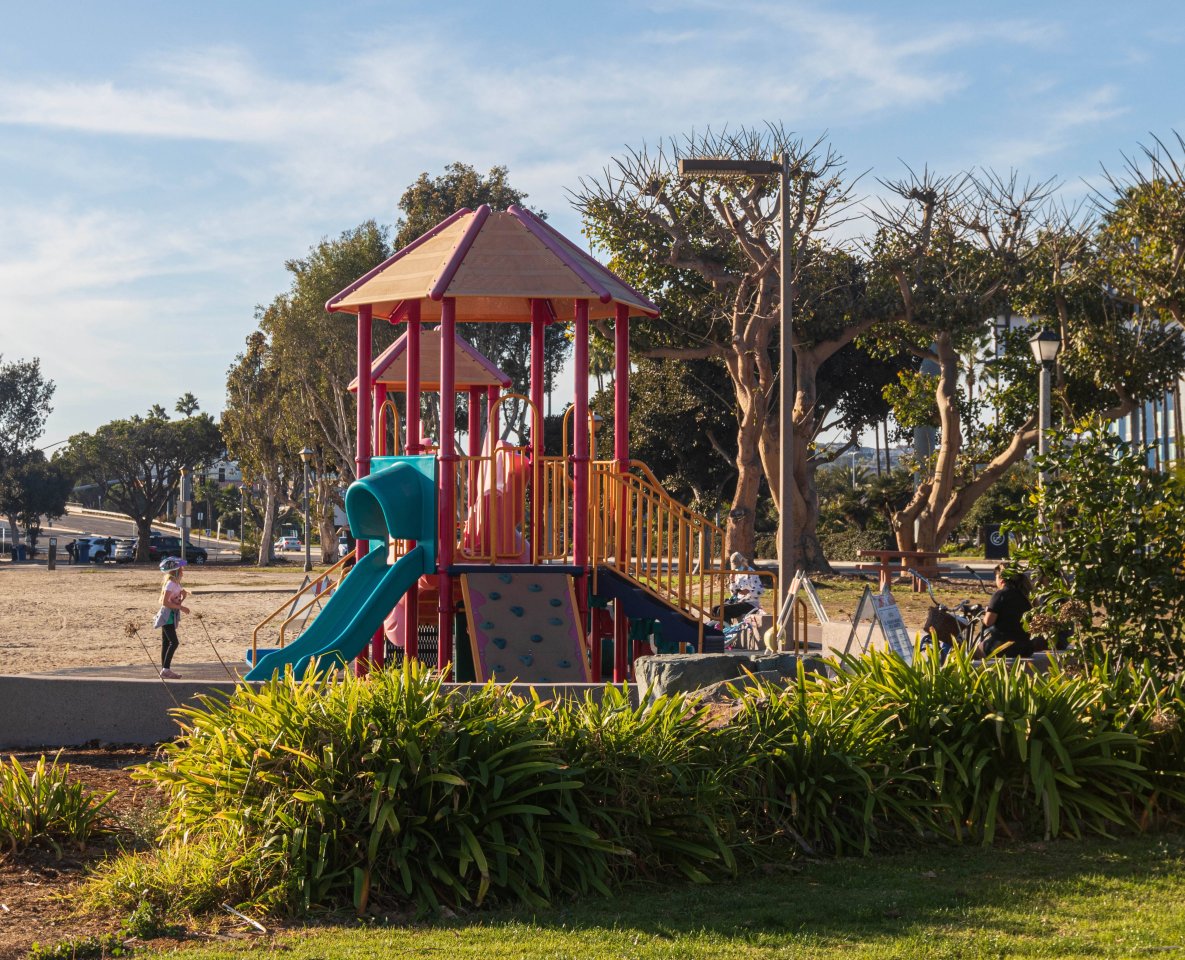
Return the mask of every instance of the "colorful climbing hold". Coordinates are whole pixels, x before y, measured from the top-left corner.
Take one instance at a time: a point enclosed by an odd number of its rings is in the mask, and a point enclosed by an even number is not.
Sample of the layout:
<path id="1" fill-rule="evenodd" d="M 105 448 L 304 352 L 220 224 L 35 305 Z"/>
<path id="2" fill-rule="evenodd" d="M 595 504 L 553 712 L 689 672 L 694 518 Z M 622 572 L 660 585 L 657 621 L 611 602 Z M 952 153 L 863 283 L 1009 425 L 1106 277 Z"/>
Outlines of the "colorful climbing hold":
<path id="1" fill-rule="evenodd" d="M 530 666 L 533 664 L 534 660 L 533 654 L 529 653 L 522 655 L 518 658 L 521 663 L 525 666 Z"/>
<path id="2" fill-rule="evenodd" d="M 500 573 L 498 578 L 502 583 L 509 584 L 513 581 L 513 575 L 508 573 Z"/>
<path id="3" fill-rule="evenodd" d="M 494 591 L 490 591 L 488 594 L 488 599 L 495 601 L 500 600 L 501 596 L 500 592 Z"/>
<path id="4" fill-rule="evenodd" d="M 541 592 L 543 588 L 539 583 L 533 583 L 528 586 L 528 592 Z"/>
<path id="5" fill-rule="evenodd" d="M 553 626 L 562 626 L 566 623 L 562 618 L 556 617 L 550 617 L 547 622 Z"/>
<path id="6" fill-rule="evenodd" d="M 501 649 L 505 649 L 507 645 L 507 640 L 502 637 L 494 637 L 491 641 L 496 648 Z"/>
<path id="7" fill-rule="evenodd" d="M 554 598 L 554 597 L 549 600 L 549 605 L 553 607 L 558 607 L 562 606 L 562 600 L 559 598 Z"/>
<path id="8" fill-rule="evenodd" d="M 523 607 L 516 605 L 510 607 L 510 612 L 515 616 L 520 618 L 524 616 L 525 611 Z"/>
<path id="9" fill-rule="evenodd" d="M 530 642 L 538 644 L 543 642 L 544 639 L 542 635 L 538 634 L 532 634 L 530 637 Z"/>

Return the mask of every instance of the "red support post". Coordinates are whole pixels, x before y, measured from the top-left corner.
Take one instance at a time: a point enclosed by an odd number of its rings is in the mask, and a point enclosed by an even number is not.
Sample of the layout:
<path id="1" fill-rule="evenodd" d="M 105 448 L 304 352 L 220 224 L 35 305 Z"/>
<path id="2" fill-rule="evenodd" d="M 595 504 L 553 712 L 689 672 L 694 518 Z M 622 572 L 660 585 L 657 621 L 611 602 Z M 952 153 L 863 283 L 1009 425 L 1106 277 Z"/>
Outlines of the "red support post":
<path id="1" fill-rule="evenodd" d="M 408 305 L 406 330 L 407 339 L 406 362 L 406 437 L 405 450 L 410 455 L 421 454 L 420 443 L 421 349 L 420 351 L 421 321 L 420 300 L 415 300 Z"/>
<path id="2" fill-rule="evenodd" d="M 463 514 L 467 516 L 478 495 L 477 482 L 478 478 L 477 459 L 481 453 L 481 413 L 480 408 L 483 389 L 479 387 L 470 387 L 468 391 L 468 456 L 471 458 L 467 468 L 468 483 L 467 490 L 469 501 Z"/>
<path id="3" fill-rule="evenodd" d="M 455 448 L 455 351 L 456 307 L 455 298 L 445 297 L 442 302 L 440 330 L 441 347 L 440 360 L 440 450 L 438 455 L 440 464 L 439 531 L 439 592 L 438 615 L 439 637 L 439 667 L 443 671 L 446 664 L 451 665 L 453 657 L 452 644 L 453 613 L 452 606 L 452 581 L 448 570 L 453 561 L 456 537 L 455 482 L 456 455 Z"/>
<path id="4" fill-rule="evenodd" d="M 530 399 L 533 407 L 531 421 L 531 518 L 532 558 L 537 558 L 543 550 L 543 513 L 542 508 L 543 492 L 535 487 L 541 480 L 543 444 L 544 362 L 544 331 L 548 313 L 545 301 L 534 298 L 531 302 Z"/>
<path id="5" fill-rule="evenodd" d="M 372 326 L 373 314 L 371 305 L 361 305 L 359 309 L 357 321 L 357 378 L 356 477 L 360 479 L 368 475 L 370 471 L 371 443 L 372 385 L 371 371 L 372 361 Z M 369 541 L 358 539 L 356 545 L 356 560 L 361 561 L 369 550 Z M 367 658 L 361 657 L 355 660 L 355 674 L 360 677 L 367 673 Z"/>
<path id="6" fill-rule="evenodd" d="M 614 334 L 615 374 L 614 397 L 614 456 L 618 463 L 618 469 L 625 473 L 630 456 L 629 447 L 629 307 L 619 303 L 616 307 L 616 320 Z"/>
<path id="7" fill-rule="evenodd" d="M 490 439 L 490 449 L 491 455 L 500 438 L 499 412 L 497 405 L 499 399 L 500 389 L 498 385 L 489 385 L 487 389 L 487 434 Z"/>

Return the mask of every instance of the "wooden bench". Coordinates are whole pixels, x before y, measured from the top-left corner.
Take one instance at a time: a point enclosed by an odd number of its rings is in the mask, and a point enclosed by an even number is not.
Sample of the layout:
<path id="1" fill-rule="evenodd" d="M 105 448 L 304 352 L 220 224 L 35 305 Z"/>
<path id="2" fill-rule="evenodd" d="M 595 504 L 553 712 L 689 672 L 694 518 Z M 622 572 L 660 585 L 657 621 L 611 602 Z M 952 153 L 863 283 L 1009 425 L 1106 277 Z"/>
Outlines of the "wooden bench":
<path id="1" fill-rule="evenodd" d="M 942 571 L 936 562 L 942 556 L 941 552 L 932 551 L 872 550 L 857 550 L 858 558 L 876 559 L 876 563 L 857 564 L 857 570 L 878 572 L 878 589 L 882 590 L 891 583 L 895 576 L 907 574 L 911 568 L 922 577 L 931 578 L 938 575 Z M 913 592 L 921 592 L 925 589 L 918 577 L 911 577 Z"/>

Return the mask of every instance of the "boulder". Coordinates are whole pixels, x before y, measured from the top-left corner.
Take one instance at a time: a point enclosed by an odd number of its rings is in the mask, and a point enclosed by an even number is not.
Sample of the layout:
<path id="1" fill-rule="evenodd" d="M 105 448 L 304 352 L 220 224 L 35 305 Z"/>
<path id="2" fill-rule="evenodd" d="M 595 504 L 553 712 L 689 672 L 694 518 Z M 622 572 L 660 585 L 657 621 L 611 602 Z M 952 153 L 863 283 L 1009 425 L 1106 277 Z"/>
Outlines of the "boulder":
<path id="1" fill-rule="evenodd" d="M 689 693 L 726 681 L 739 679 L 750 673 L 774 679 L 797 676 L 797 656 L 787 653 L 762 653 L 743 651 L 712 654 L 681 654 L 640 657 L 635 662 L 635 675 L 642 697 L 652 699 L 668 694 Z"/>

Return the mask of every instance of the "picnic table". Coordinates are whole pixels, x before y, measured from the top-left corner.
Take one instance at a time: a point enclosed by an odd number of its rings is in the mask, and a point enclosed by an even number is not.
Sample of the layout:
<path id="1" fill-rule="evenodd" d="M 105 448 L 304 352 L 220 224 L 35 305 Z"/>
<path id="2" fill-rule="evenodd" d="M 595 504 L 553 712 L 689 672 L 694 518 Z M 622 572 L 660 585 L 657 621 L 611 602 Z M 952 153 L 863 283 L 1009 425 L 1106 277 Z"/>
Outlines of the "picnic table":
<path id="1" fill-rule="evenodd" d="M 878 575 L 878 590 L 892 583 L 893 576 L 905 574 L 912 568 L 920 575 L 930 577 L 937 575 L 939 571 L 936 561 L 943 556 L 939 551 L 879 550 L 866 550 L 862 549 L 857 551 L 857 558 L 875 559 L 877 563 L 857 564 L 857 570 L 877 571 Z M 916 576 L 911 576 L 913 592 L 920 592 L 924 589 L 921 582 Z"/>

